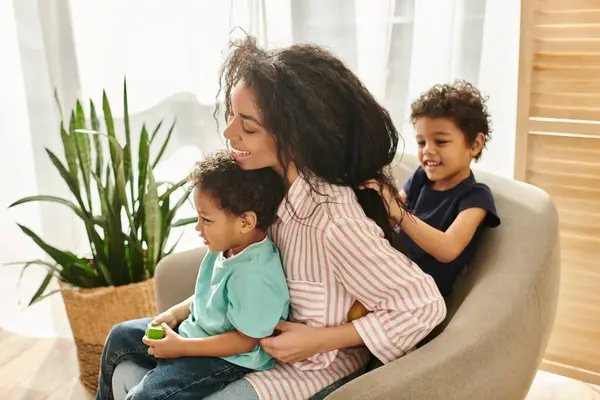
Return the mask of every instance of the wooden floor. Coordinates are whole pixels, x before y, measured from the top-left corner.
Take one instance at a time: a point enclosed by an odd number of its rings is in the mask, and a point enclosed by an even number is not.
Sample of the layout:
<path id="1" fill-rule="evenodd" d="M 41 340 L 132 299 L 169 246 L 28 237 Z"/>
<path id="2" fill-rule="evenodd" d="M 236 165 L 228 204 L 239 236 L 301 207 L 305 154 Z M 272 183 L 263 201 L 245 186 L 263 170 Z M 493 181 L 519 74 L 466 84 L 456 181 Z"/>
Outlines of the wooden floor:
<path id="1" fill-rule="evenodd" d="M 0 330 L 0 400 L 89 400 L 94 398 L 78 381 L 78 368 L 74 343 L 68 339 L 47 339 L 31 338 Z M 581 382 L 542 372 L 539 372 L 526 400 L 600 400 L 600 393 L 597 388 Z"/>
<path id="2" fill-rule="evenodd" d="M 75 346 L 71 339 L 43 339 L 26 337 L 0 330 L 0 398 L 8 400 L 86 400 L 95 398 L 85 390 L 78 380 L 78 370 Z"/>

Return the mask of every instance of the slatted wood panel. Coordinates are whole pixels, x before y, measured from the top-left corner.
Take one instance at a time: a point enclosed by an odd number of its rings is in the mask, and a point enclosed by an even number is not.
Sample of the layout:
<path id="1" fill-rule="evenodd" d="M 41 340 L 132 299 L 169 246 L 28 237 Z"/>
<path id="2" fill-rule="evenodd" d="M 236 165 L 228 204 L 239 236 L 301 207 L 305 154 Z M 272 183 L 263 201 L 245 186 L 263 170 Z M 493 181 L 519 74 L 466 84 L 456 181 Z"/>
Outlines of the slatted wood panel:
<path id="1" fill-rule="evenodd" d="M 600 374 L 600 140 L 593 138 L 560 137 L 547 135 L 532 135 L 529 139 L 529 153 L 527 173 L 527 181 L 544 189 L 550 193 L 557 205 L 560 215 L 563 271 L 557 317 L 552 337 L 545 356 L 549 360 Z"/>
<path id="2" fill-rule="evenodd" d="M 564 118 L 586 120 L 600 120 L 600 66 L 600 0 L 538 0 L 533 22 L 534 58 L 531 87 L 530 117 Z"/>
<path id="3" fill-rule="evenodd" d="M 516 171 L 517 176 L 548 191 L 559 208 L 562 260 L 562 277 L 556 323 L 545 357 L 547 369 L 600 384 L 600 0 L 523 0 L 523 10 L 530 10 L 531 14 L 524 13 L 521 29 L 522 37 L 521 43 L 520 84 L 518 134 L 522 160 L 515 166 L 523 165 L 524 175 Z"/>

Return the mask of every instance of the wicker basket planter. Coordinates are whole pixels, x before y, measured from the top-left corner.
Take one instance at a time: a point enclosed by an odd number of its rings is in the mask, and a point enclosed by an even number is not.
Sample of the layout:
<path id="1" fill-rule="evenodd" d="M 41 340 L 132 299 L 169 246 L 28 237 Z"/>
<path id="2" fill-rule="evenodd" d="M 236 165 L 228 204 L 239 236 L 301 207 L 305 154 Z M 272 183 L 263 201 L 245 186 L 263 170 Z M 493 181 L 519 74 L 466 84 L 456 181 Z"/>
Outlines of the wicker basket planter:
<path id="1" fill-rule="evenodd" d="M 89 289 L 76 288 L 61 291 L 68 317 L 75 341 L 77 351 L 81 383 L 91 392 L 95 392 L 97 388 L 100 360 L 106 337 L 114 324 L 128 320 L 152 316 L 156 312 L 154 289 L 154 279 L 149 279 L 142 282 L 116 287 L 112 286 Z"/>

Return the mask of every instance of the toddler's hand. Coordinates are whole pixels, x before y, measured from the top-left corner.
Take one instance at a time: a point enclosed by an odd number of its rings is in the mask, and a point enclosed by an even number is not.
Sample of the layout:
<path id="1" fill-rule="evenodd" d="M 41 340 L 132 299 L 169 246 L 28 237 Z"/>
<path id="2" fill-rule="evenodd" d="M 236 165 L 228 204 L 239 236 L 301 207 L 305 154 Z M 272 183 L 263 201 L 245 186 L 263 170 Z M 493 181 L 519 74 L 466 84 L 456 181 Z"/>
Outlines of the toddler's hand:
<path id="1" fill-rule="evenodd" d="M 151 323 L 154 325 L 165 323 L 172 329 L 175 329 L 178 323 L 177 319 L 171 309 L 168 310 L 158 315 L 154 318 Z"/>
<path id="2" fill-rule="evenodd" d="M 176 332 L 171 329 L 165 322 L 162 326 L 165 333 L 165 338 L 156 340 L 144 336 L 142 339 L 143 343 L 149 346 L 148 351 L 147 349 L 148 354 L 158 358 L 162 358 L 166 359 L 177 358 L 186 356 L 186 339 L 182 337 Z"/>

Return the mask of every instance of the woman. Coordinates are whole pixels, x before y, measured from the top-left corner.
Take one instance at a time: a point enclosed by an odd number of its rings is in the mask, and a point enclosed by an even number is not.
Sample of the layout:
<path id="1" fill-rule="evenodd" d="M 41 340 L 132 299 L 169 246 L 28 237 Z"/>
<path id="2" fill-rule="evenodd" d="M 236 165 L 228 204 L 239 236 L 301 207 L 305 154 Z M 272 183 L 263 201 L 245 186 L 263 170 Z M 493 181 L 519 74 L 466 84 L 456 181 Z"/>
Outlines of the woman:
<path id="1" fill-rule="evenodd" d="M 272 227 L 271 238 L 281 251 L 291 298 L 291 322 L 283 322 L 278 327 L 282 334 L 261 341 L 262 348 L 280 361 L 274 369 L 253 373 L 213 395 L 208 399 L 308 399 L 318 393 L 319 397 L 362 370 L 369 358 L 369 351 L 385 364 L 405 355 L 445 317 L 445 304 L 433 280 L 390 244 L 392 230 L 384 203 L 374 190 L 360 190 L 362 183 L 373 178 L 398 197 L 398 192 L 386 170 L 396 153 L 399 136 L 387 111 L 379 105 L 355 75 L 338 59 L 319 47 L 311 45 L 297 45 L 270 51 L 259 49 L 252 37 L 232 44 L 232 51 L 221 71 L 221 83 L 224 90 L 227 127 L 224 133 L 236 162 L 244 169 L 274 168 L 289 188 L 278 212 L 279 221 Z M 356 300 L 370 313 L 349 323 L 347 313 Z"/>

